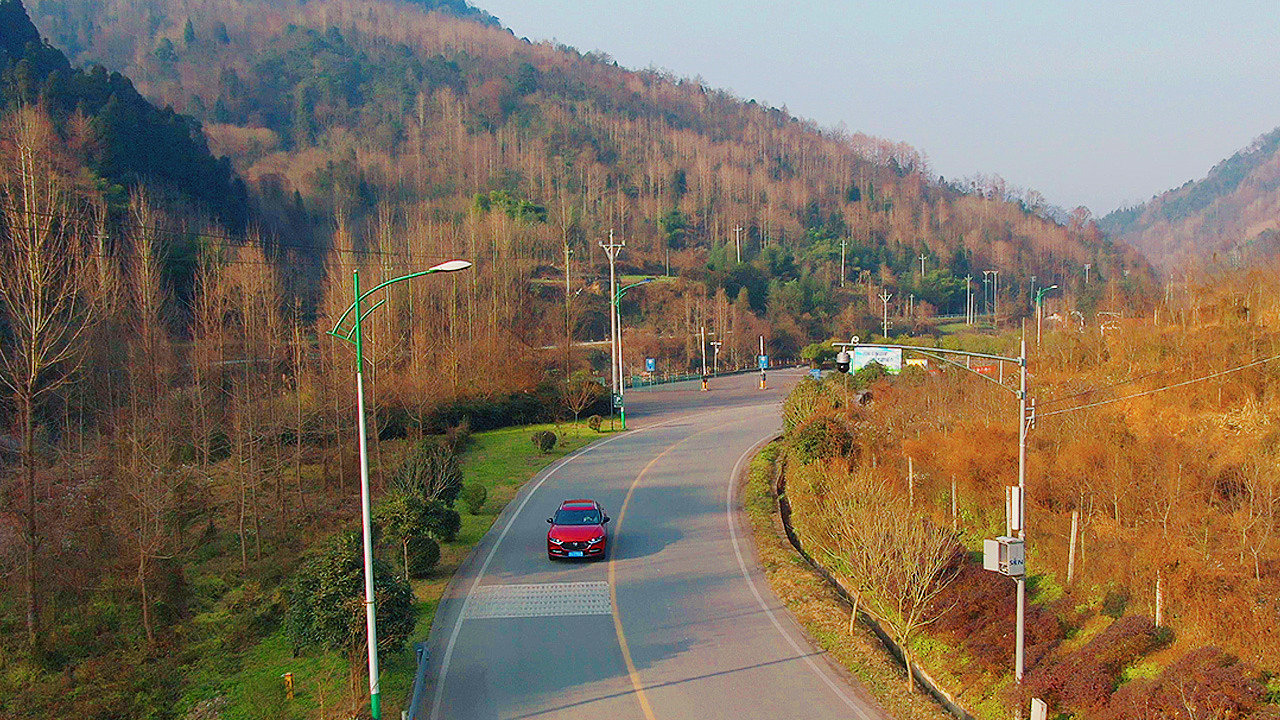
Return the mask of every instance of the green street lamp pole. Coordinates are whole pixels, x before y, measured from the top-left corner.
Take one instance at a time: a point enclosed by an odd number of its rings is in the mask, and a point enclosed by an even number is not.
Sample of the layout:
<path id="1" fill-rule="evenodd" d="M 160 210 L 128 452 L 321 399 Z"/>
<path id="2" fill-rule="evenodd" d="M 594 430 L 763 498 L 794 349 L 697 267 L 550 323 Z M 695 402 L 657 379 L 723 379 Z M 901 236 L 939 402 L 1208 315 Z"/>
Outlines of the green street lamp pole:
<path id="1" fill-rule="evenodd" d="M 1038 290 L 1035 296 L 1037 315 L 1037 335 L 1036 342 L 1038 347 L 1041 341 L 1041 328 L 1043 311 L 1042 310 L 1042 302 L 1044 294 L 1059 287 L 1055 284 L 1048 287 Z"/>
<path id="2" fill-rule="evenodd" d="M 624 396 L 625 379 L 622 373 L 622 331 L 619 310 L 619 301 L 628 289 L 653 282 L 655 278 L 648 278 L 638 282 L 625 286 L 615 293 L 611 302 L 611 311 L 616 319 L 617 335 L 617 356 L 615 363 L 618 369 L 618 379 L 617 392 L 619 401 L 618 406 L 620 417 L 621 429 L 626 430 L 625 413 L 625 406 L 621 400 Z"/>
<path id="3" fill-rule="evenodd" d="M 364 344 L 362 322 L 366 316 L 386 301 L 381 299 L 366 311 L 362 310 L 363 301 L 374 293 L 391 284 L 438 272 L 454 272 L 471 267 L 472 263 L 460 260 L 452 260 L 422 271 L 389 280 L 362 294 L 360 290 L 358 270 L 353 270 L 353 287 L 355 299 L 328 334 L 353 344 L 356 351 L 356 381 L 360 464 L 364 577 L 371 715 L 374 720 L 381 720 L 380 683 L 377 649 L 376 615 L 372 561 L 370 494 L 367 449 L 367 434 L 363 387 Z M 355 317 L 352 329 L 344 333 L 341 329 L 348 316 L 354 312 Z"/>

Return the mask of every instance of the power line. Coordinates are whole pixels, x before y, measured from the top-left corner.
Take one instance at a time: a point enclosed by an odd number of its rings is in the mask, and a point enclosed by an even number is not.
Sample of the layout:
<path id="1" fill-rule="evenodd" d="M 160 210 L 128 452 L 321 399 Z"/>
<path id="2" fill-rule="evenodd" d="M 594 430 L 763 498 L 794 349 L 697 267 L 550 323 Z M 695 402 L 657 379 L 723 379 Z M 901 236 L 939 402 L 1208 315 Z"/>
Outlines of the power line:
<path id="1" fill-rule="evenodd" d="M 1092 394 L 1128 384 L 1157 375 L 1168 374 L 1171 370 L 1164 369 L 1160 369 L 1134 377 L 1068 395 L 1052 398 L 1040 402 L 1041 406 L 1060 403 L 1070 399 Z"/>
<path id="2" fill-rule="evenodd" d="M 1037 413 L 1037 418 L 1043 418 L 1063 414 L 1110 404 L 1126 400 L 1153 394 L 1164 391 L 1227 375 L 1276 360 L 1280 358 L 1280 354 L 1253 361 L 1244 365 L 1185 381 L 1117 398 L 1065 409 L 1044 413 Z"/>

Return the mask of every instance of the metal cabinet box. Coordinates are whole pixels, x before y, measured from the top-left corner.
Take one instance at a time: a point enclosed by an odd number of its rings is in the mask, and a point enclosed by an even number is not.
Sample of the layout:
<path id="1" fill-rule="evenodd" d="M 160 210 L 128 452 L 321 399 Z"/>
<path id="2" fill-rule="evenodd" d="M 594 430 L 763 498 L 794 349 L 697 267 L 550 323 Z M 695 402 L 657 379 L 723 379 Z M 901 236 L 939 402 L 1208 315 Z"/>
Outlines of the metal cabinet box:
<path id="1" fill-rule="evenodd" d="M 993 539 L 984 540 L 984 559 L 983 566 L 985 570 L 993 571 L 1012 577 L 1022 577 L 1025 572 L 1025 551 L 1024 542 L 1021 538 L 1004 536 Z"/>

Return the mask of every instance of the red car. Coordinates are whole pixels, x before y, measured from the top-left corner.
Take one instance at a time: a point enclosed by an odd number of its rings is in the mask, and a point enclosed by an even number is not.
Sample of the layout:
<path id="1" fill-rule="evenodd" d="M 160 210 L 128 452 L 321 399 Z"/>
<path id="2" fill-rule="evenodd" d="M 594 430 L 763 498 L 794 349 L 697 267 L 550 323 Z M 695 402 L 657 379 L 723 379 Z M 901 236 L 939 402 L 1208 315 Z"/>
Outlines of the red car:
<path id="1" fill-rule="evenodd" d="M 600 504 L 590 499 L 565 500 L 553 517 L 546 519 L 551 526 L 547 534 L 547 551 L 549 559 L 568 558 L 603 558 L 606 552 L 607 536 L 605 525 L 610 519 Z"/>

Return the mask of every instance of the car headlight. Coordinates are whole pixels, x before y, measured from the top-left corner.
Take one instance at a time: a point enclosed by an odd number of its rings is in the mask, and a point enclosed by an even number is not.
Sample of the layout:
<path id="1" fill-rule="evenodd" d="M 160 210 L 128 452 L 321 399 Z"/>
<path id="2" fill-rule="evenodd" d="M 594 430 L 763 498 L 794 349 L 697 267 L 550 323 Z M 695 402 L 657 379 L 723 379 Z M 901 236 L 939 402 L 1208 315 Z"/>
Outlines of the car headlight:
<path id="1" fill-rule="evenodd" d="M 559 545 L 563 545 L 563 541 L 554 537 L 549 536 L 548 541 L 552 544 L 559 546 Z"/>
<path id="2" fill-rule="evenodd" d="M 593 539 L 588 542 L 591 545 L 599 544 L 605 540 L 605 536 L 602 535 Z"/>

